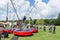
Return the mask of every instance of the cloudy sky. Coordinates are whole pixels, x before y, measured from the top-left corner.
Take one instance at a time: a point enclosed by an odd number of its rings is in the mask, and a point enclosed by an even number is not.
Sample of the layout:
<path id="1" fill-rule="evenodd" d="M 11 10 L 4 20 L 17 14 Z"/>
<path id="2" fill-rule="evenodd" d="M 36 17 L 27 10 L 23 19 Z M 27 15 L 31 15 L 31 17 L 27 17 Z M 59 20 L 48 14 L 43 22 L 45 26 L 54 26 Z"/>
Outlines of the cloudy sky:
<path id="1" fill-rule="evenodd" d="M 17 12 L 18 15 L 21 20 L 25 14 L 26 17 L 27 15 L 27 20 L 30 16 L 32 19 L 38 19 L 42 18 L 47 19 L 53 18 L 57 18 L 57 17 L 60 12 L 60 0 L 12 0 L 15 8 L 16 8 Z M 8 19 L 11 20 L 17 20 L 18 19 L 15 12 L 10 0 L 0 0 L 0 20 L 6 20 L 7 12 L 7 3 L 8 5 Z"/>

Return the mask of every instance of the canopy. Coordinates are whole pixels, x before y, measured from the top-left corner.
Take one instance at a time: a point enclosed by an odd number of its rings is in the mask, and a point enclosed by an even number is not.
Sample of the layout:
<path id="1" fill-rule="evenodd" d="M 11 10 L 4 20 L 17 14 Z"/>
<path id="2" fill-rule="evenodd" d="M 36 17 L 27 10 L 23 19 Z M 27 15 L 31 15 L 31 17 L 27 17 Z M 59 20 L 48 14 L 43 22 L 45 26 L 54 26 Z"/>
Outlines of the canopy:
<path id="1" fill-rule="evenodd" d="M 10 25 L 13 23 L 9 22 L 4 23 Z"/>
<path id="2" fill-rule="evenodd" d="M 4 22 L 0 22 L 0 24 L 4 24 Z"/>

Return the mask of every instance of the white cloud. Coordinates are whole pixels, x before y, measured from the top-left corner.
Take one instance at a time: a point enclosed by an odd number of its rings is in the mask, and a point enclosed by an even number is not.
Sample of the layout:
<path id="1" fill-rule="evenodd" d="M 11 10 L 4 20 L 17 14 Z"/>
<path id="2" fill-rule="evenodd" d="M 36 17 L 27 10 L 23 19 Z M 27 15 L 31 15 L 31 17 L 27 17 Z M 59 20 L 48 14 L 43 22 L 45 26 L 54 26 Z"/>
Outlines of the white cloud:
<path id="1" fill-rule="evenodd" d="M 57 18 L 58 13 L 60 13 L 60 0 L 49 0 L 48 4 L 44 3 L 44 2 L 42 2 L 42 0 L 35 0 L 35 7 L 32 6 L 32 7 L 30 7 L 30 4 L 29 1 L 25 1 L 25 0 L 12 0 L 16 9 L 20 19 L 22 19 L 25 14 L 27 16 L 27 18 L 31 16 L 32 19 L 40 19 L 40 18 Z M 7 0 L 0 0 L 0 8 L 3 8 L 5 11 L 2 10 L 3 11 L 3 14 L 5 12 L 4 16 L 1 19 L 4 19 L 5 16 L 6 16 L 6 11 L 8 10 L 6 8 L 7 7 L 7 4 L 9 2 L 9 20 L 15 19 L 16 21 L 17 17 L 12 6 L 11 2 Z M 33 7 L 33 9 L 31 10 L 31 12 L 29 12 L 31 8 Z M 13 17 L 15 15 L 15 17 Z M 37 2 L 38 2 L 38 3 Z M 37 4 L 36 4 L 37 3 Z"/>
<path id="2" fill-rule="evenodd" d="M 0 7 L 5 7 L 8 2 L 8 0 L 0 0 Z"/>
<path id="3" fill-rule="evenodd" d="M 25 12 L 29 9 L 27 8 L 30 8 L 29 3 L 28 1 L 20 0 L 12 0 L 15 7 L 17 11 L 17 15 L 18 14 L 20 19 L 22 19 L 22 17 L 28 12 Z M 9 8 L 8 9 L 9 13 L 8 18 L 9 16 L 9 20 L 13 20 L 14 19 L 13 15 L 14 17 L 14 13 L 16 15 L 15 11 L 14 10 L 10 1 L 6 0 L 0 0 L 1 1 L 0 5 L 0 9 L 2 7 L 4 10 L 5 8 L 5 11 L 1 10 L 4 12 L 8 11 L 7 10 L 7 3 L 9 4 Z M 4 18 L 3 17 L 6 16 L 6 12 L 4 16 L 0 19 L 0 20 L 3 19 L 4 21 Z M 15 19 L 17 19 L 17 17 L 15 15 Z M 10 3 L 8 3 L 8 2 L 9 2 Z M 2 13 L 2 15 L 3 15 L 3 14 Z"/>
<path id="4" fill-rule="evenodd" d="M 49 0 L 49 3 L 48 4 L 42 2 L 42 0 L 35 0 L 36 2 L 35 3 L 37 3 L 36 6 L 38 9 L 40 9 L 40 13 L 43 18 L 57 18 L 57 16 L 60 11 L 60 0 Z M 37 10 L 38 12 L 39 10 Z M 38 3 L 37 2 L 38 2 Z"/>
<path id="5" fill-rule="evenodd" d="M 60 0 L 50 0 L 49 4 L 48 5 L 52 8 L 53 8 L 58 12 L 59 11 L 60 13 Z"/>

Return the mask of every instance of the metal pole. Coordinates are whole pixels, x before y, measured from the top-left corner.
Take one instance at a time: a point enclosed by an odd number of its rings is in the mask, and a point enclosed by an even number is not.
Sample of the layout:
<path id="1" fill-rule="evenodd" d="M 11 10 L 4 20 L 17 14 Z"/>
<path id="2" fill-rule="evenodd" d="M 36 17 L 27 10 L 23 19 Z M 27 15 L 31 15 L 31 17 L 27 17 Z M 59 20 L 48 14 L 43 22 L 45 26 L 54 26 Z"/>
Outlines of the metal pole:
<path id="1" fill-rule="evenodd" d="M 7 12 L 6 19 L 6 23 L 8 20 L 8 2 L 7 4 Z"/>
<path id="2" fill-rule="evenodd" d="M 35 3 L 34 6 L 30 9 L 29 13 L 31 13 L 32 9 L 35 7 Z M 29 25 L 31 21 L 29 18 Z M 37 1 L 36 5 L 38 3 Z M 27 15 L 29 15 L 28 13 Z"/>
<path id="3" fill-rule="evenodd" d="M 18 19 L 19 21 L 19 17 L 16 10 L 12 1 L 13 0 L 10 0 L 12 4 L 13 7 Z"/>
<path id="4" fill-rule="evenodd" d="M 21 26 L 22 22 L 22 20 L 20 20 L 18 14 L 17 15 L 17 10 L 16 10 L 12 1 L 13 0 L 10 0 L 12 4 L 13 7 L 18 19 L 18 28 L 19 28 L 23 27 Z"/>

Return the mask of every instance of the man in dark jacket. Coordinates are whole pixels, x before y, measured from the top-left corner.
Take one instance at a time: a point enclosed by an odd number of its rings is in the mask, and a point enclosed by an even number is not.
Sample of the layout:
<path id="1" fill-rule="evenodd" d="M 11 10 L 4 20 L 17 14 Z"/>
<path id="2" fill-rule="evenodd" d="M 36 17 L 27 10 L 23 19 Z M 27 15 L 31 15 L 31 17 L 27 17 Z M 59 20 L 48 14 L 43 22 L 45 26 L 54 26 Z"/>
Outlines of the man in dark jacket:
<path id="1" fill-rule="evenodd" d="M 55 33 L 56 29 L 56 28 L 55 24 L 53 28 L 53 33 Z"/>
<path id="2" fill-rule="evenodd" d="M 4 36 L 5 38 L 8 37 L 8 33 L 6 31 L 2 31 L 4 32 Z"/>

